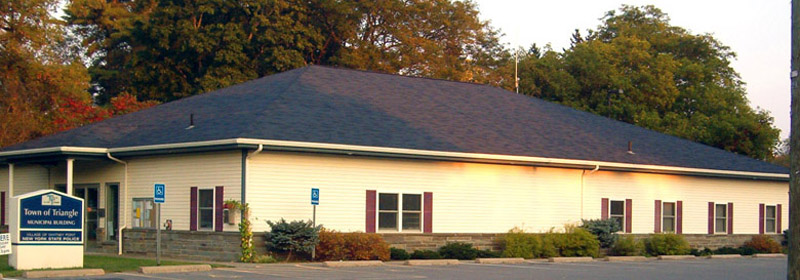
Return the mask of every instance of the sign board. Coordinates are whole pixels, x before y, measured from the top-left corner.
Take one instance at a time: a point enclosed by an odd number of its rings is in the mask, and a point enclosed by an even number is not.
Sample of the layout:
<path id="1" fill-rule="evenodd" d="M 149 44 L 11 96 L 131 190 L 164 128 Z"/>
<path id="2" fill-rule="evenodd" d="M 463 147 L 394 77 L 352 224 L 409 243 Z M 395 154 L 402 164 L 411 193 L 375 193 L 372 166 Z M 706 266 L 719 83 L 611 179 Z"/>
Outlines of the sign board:
<path id="1" fill-rule="evenodd" d="M 5 234 L 0 234 L 0 255 L 7 255 L 11 254 L 12 250 L 11 249 L 11 241 L 10 234 L 8 233 L 3 233 Z"/>
<path id="2" fill-rule="evenodd" d="M 11 208 L 9 230 L 11 237 L 11 246 L 12 252 L 9 258 L 9 264 L 19 270 L 26 269 L 77 267 L 83 266 L 83 255 L 85 208 L 83 200 L 54 190 L 41 190 L 13 197 L 11 201 Z"/>
<path id="3" fill-rule="evenodd" d="M 154 186 L 154 203 L 164 203 L 165 201 L 165 184 L 161 183 L 155 183 Z"/>
<path id="4" fill-rule="evenodd" d="M 312 188 L 311 191 L 311 204 L 314 205 L 319 205 L 319 189 L 317 188 Z"/>

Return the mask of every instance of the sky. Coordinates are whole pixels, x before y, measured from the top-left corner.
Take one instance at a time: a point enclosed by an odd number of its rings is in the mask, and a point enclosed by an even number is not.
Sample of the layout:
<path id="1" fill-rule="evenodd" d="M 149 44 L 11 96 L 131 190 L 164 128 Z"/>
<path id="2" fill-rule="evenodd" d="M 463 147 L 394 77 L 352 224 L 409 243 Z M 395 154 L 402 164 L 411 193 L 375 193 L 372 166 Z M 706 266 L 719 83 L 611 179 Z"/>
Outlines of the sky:
<path id="1" fill-rule="evenodd" d="M 711 0 L 627 1 L 603 0 L 584 1 L 566 0 L 529 1 L 509 0 L 474 0 L 478 5 L 481 20 L 488 20 L 493 27 L 498 28 L 505 34 L 501 40 L 510 47 L 519 46 L 527 47 L 534 43 L 540 46 L 550 43 L 555 51 L 569 46 L 569 39 L 574 30 L 579 29 L 583 35 L 587 29 L 595 29 L 601 23 L 599 19 L 608 11 L 619 8 L 623 4 L 639 6 L 654 5 L 669 15 L 671 25 L 683 27 L 693 34 L 711 34 L 723 44 L 730 47 L 738 56 L 731 64 L 746 84 L 747 95 L 752 107 L 766 109 L 775 120 L 774 125 L 781 130 L 781 139 L 788 138 L 790 126 L 790 30 L 791 0 L 761 0 L 749 1 L 733 0 L 723 1 Z"/>

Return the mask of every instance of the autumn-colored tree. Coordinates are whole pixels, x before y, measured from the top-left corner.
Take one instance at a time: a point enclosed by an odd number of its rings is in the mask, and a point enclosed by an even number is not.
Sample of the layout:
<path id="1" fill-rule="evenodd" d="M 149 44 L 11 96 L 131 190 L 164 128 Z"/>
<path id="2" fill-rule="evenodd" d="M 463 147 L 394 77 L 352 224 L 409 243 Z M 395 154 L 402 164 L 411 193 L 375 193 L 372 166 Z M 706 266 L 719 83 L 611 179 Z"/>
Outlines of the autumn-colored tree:
<path id="1" fill-rule="evenodd" d="M 10 0 L 0 2 L 0 132 L 0 147 L 9 145 L 51 133 L 55 130 L 51 117 L 58 111 L 62 100 L 72 99 L 77 100 L 90 100 L 87 91 L 89 79 L 84 66 L 78 61 L 71 60 L 63 52 L 63 22 L 53 18 L 49 13 L 54 11 L 58 4 L 58 0 Z"/>
<path id="2" fill-rule="evenodd" d="M 618 11 L 609 11 L 602 20 L 603 24 L 583 38 L 577 31 L 572 37 L 572 46 L 560 53 L 548 49 L 542 56 L 525 56 L 520 64 L 520 75 L 522 92 L 608 117 L 760 159 L 768 159 L 778 141 L 779 131 L 771 125 L 773 120 L 766 111 L 751 108 L 747 102 L 744 84 L 729 62 L 736 55 L 711 35 L 694 35 L 682 28 L 670 25 L 668 16 L 653 6 L 624 6 Z"/>

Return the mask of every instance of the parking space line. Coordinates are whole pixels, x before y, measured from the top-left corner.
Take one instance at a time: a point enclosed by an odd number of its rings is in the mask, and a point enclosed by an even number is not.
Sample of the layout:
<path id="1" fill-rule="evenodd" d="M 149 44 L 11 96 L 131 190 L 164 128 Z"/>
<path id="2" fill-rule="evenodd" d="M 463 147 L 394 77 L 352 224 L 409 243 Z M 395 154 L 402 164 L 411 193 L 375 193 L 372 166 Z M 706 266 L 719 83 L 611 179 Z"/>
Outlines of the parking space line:
<path id="1" fill-rule="evenodd" d="M 300 279 L 316 279 L 318 278 L 308 277 L 296 276 L 281 274 L 270 273 L 266 273 L 258 271 L 251 271 L 243 270 L 228 268 L 218 268 L 218 270 L 227 271 L 250 274 L 261 275 L 279 277 L 289 278 Z"/>
<path id="2" fill-rule="evenodd" d="M 118 273 L 114 273 L 117 274 L 132 276 L 146 278 L 156 279 L 175 280 L 180 280 L 180 278 L 160 277 L 158 276 L 148 275 L 137 273 L 129 273 L 122 272 Z"/>

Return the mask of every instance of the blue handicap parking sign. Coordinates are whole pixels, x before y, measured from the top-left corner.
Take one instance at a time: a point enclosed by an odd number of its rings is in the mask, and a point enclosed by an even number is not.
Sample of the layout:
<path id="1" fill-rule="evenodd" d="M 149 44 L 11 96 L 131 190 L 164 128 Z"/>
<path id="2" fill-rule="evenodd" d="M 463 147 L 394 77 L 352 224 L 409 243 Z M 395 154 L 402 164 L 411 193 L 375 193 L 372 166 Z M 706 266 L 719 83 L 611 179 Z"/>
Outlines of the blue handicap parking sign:
<path id="1" fill-rule="evenodd" d="M 154 184 L 154 202 L 157 203 L 164 203 L 165 201 L 165 184 L 161 183 L 158 183 Z"/>
<path id="2" fill-rule="evenodd" d="M 314 205 L 319 205 L 319 189 L 317 188 L 312 188 L 311 191 L 311 204 Z"/>

